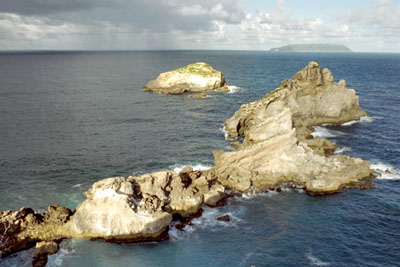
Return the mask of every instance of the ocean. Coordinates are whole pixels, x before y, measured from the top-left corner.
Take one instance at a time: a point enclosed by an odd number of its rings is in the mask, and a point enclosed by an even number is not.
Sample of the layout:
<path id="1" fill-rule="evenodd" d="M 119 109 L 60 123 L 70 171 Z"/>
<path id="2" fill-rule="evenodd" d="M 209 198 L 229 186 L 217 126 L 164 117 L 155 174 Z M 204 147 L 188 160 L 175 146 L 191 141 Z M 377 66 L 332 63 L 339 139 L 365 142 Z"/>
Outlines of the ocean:
<path id="1" fill-rule="evenodd" d="M 140 51 L 132 52 L 0 52 L 0 211 L 29 206 L 39 212 L 47 210 L 47 205 L 58 204 L 73 209 L 84 199 L 83 193 L 96 181 L 106 177 L 136 175 L 163 170 L 179 169 L 186 165 L 192 165 L 199 170 L 213 167 L 213 149 L 231 150 L 230 141 L 225 139 L 224 122 L 243 104 L 260 98 L 280 85 L 281 80 L 289 78 L 313 60 L 330 69 L 336 80 L 345 79 L 349 88 L 354 88 L 359 95 L 360 105 L 370 116 L 359 122 L 352 122 L 339 126 L 326 125 L 316 127 L 315 135 L 324 136 L 340 146 L 338 152 L 370 161 L 380 175 L 374 181 L 376 189 L 367 190 L 349 189 L 340 194 L 325 196 L 310 196 L 299 189 L 230 198 L 224 207 L 204 209 L 202 217 L 193 220 L 193 224 L 179 231 L 171 227 L 169 241 L 157 243 L 115 244 L 103 242 L 72 239 L 62 241 L 60 252 L 49 257 L 48 266 L 399 266 L 400 257 L 400 54 L 346 53 L 286 53 L 235 51 Z M 231 89 L 230 93 L 210 92 L 208 98 L 196 99 L 183 95 L 166 95 L 142 92 L 141 87 L 160 73 L 202 60 L 223 72 Z M 31 266 L 33 249 L 0 259 L 0 266 Z M 217 221 L 216 217 L 227 214 L 232 218 L 230 222 Z"/>

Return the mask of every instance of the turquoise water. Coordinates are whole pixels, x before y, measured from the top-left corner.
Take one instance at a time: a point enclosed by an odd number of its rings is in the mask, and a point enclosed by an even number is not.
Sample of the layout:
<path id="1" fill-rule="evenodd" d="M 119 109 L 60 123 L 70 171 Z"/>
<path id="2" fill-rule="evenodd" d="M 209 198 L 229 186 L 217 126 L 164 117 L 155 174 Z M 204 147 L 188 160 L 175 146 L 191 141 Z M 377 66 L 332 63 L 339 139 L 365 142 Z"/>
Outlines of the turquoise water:
<path id="1" fill-rule="evenodd" d="M 375 181 L 376 190 L 350 190 L 334 196 L 313 197 L 298 191 L 288 191 L 230 199 L 225 207 L 205 210 L 204 215 L 180 232 L 171 227 L 169 242 L 124 245 L 78 240 L 67 240 L 62 242 L 60 251 L 49 259 L 49 266 L 271 266 L 396 266 L 400 260 L 400 141 L 398 131 L 400 127 L 400 86 L 398 82 L 400 71 L 400 54 L 347 54 L 196 51 L 170 51 L 166 52 L 108 52 L 0 53 L 0 210 L 17 209 L 26 205 L 43 212 L 49 204 L 59 204 L 73 209 L 83 198 L 82 192 L 98 179 L 120 175 L 135 175 L 162 170 L 178 168 L 188 164 L 203 168 L 211 167 L 213 163 L 212 149 L 229 149 L 229 141 L 224 139 L 223 123 L 244 103 L 260 98 L 313 60 L 330 69 L 337 80 L 345 79 L 349 88 L 355 88 L 360 98 L 360 105 L 372 118 L 359 123 L 341 126 L 317 127 L 317 134 L 327 137 L 343 147 L 344 153 L 371 161 L 384 175 Z M 162 72 L 197 61 L 205 61 L 224 73 L 229 84 L 241 90 L 225 94 L 213 92 L 206 99 L 191 99 L 187 95 L 171 96 L 141 92 L 141 87 Z M 32 249 L 0 260 L 0 266 L 30 266 Z M 229 222 L 219 222 L 215 218 L 228 213 L 233 219 Z"/>

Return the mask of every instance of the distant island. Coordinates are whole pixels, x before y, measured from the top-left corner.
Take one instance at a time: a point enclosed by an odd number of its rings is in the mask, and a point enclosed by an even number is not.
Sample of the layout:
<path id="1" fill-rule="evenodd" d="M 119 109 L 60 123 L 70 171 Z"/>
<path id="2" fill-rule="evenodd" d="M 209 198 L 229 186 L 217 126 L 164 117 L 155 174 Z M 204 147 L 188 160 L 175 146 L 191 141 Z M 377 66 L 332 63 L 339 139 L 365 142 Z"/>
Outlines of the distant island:
<path id="1" fill-rule="evenodd" d="M 286 45 L 281 47 L 275 48 L 270 49 L 270 51 L 277 52 L 352 52 L 347 46 L 340 44 L 294 44 L 290 45 Z"/>

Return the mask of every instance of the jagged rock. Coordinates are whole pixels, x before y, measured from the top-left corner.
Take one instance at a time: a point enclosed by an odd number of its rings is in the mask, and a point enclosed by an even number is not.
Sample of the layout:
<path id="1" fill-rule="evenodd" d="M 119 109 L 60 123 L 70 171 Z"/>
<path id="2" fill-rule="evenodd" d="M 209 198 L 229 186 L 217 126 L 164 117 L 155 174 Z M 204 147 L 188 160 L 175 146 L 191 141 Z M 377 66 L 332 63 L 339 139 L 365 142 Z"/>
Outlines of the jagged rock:
<path id="1" fill-rule="evenodd" d="M 113 241 L 125 242 L 139 240 L 159 240 L 167 237 L 167 229 L 174 215 L 181 217 L 189 217 L 198 213 L 204 202 L 213 204 L 223 198 L 224 187 L 220 185 L 214 185 L 210 187 L 208 182 L 200 171 L 193 171 L 192 167 L 186 167 L 178 174 L 172 171 L 166 171 L 135 177 L 118 177 L 105 179 L 95 183 L 85 194 L 87 199 L 78 206 L 71 220 L 72 227 L 76 232 L 75 236 L 83 238 L 100 238 Z"/>
<path id="2" fill-rule="evenodd" d="M 221 72 L 214 69 L 209 65 L 203 62 L 197 62 L 178 69 L 160 74 L 156 79 L 149 82 L 143 87 L 143 91 L 148 92 L 157 92 L 165 94 L 181 94 L 187 92 L 201 92 L 213 90 L 220 90 L 224 91 L 227 90 L 227 86 L 224 75 Z"/>
<path id="3" fill-rule="evenodd" d="M 222 221 L 230 221 L 230 216 L 228 215 L 224 215 L 219 217 L 218 216 L 217 220 Z"/>
<path id="4" fill-rule="evenodd" d="M 95 183 L 92 186 L 85 194 L 87 199 L 77 206 L 76 211 L 71 220 L 71 228 L 75 231 L 74 236 L 87 239 L 96 239 L 98 238 L 118 242 L 127 242 L 153 240 L 162 240 L 167 238 L 167 234 L 168 226 L 172 219 L 170 214 L 161 210 L 161 201 L 156 196 L 146 195 L 142 192 L 138 192 L 134 189 L 138 186 L 135 182 L 123 177 L 116 177 L 102 180 Z"/>
<path id="5" fill-rule="evenodd" d="M 51 255 L 56 253 L 59 249 L 59 247 L 57 243 L 53 241 L 44 241 L 36 243 L 35 251 L 34 252 L 34 256 L 32 264 L 35 267 L 39 267 L 46 266 L 46 264 L 48 259 L 48 255 Z"/>
<path id="6" fill-rule="evenodd" d="M 359 108 L 358 98 L 354 90 L 345 88 L 345 81 L 338 84 L 333 82 L 333 74 L 327 69 L 322 70 L 317 62 L 310 62 L 305 68 L 294 75 L 293 79 L 283 81 L 281 86 L 269 93 L 261 99 L 244 105 L 229 119 L 225 123 L 226 130 L 231 138 L 244 136 L 243 143 L 233 152 L 214 151 L 215 165 L 213 170 L 223 186 L 242 192 L 253 190 L 260 191 L 282 183 L 289 183 L 301 185 L 309 192 L 316 193 L 330 193 L 340 191 L 343 186 L 351 183 L 355 183 L 366 177 L 370 177 L 369 163 L 357 158 L 352 158 L 345 155 L 331 155 L 335 148 L 334 144 L 323 138 L 312 139 L 310 126 L 325 123 L 341 123 L 357 119 L 367 114 Z"/>
<path id="7" fill-rule="evenodd" d="M 31 208 L 23 208 L 17 211 L 7 211 L 0 213 L 0 255 L 6 255 L 33 247 L 36 242 L 46 240 L 58 240 L 67 237 L 71 237 L 71 233 L 66 224 L 72 212 L 68 209 L 57 205 L 49 206 L 49 213 L 35 213 Z"/>

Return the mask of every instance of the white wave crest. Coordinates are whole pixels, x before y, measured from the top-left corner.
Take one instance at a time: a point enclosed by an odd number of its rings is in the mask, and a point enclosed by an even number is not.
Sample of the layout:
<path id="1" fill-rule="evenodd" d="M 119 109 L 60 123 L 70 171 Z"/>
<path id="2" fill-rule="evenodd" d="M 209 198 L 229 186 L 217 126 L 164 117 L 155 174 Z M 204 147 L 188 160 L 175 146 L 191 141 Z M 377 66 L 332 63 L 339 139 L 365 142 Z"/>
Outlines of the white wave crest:
<path id="1" fill-rule="evenodd" d="M 213 231 L 217 231 L 223 227 L 238 227 L 237 223 L 243 221 L 240 217 L 246 212 L 246 207 L 235 207 L 235 209 L 230 211 L 226 211 L 221 209 L 215 208 L 204 207 L 204 210 L 201 217 L 192 220 L 193 226 L 197 228 L 203 229 L 207 229 Z M 222 216 L 227 214 L 230 218 L 230 221 L 222 221 L 216 219 Z"/>
<path id="2" fill-rule="evenodd" d="M 191 233 L 195 231 L 195 229 L 194 227 L 190 225 L 186 225 L 182 230 L 178 230 L 175 226 L 179 224 L 179 222 L 171 222 L 168 233 L 170 238 L 170 240 L 174 241 L 181 240 L 190 235 L 191 235 Z"/>
<path id="3" fill-rule="evenodd" d="M 357 123 L 370 122 L 374 121 L 376 119 L 373 117 L 368 116 L 364 116 L 359 119 L 361 120 L 354 120 L 346 122 L 340 125 L 343 126 L 349 126 Z"/>
<path id="4" fill-rule="evenodd" d="M 336 148 L 336 151 L 335 149 L 334 154 L 340 154 L 347 151 L 351 151 L 352 149 L 350 147 L 342 146 L 343 147 Z"/>
<path id="5" fill-rule="evenodd" d="M 346 134 L 345 133 L 338 131 L 326 128 L 327 127 L 318 126 L 314 126 L 314 132 L 313 132 L 310 134 L 314 137 L 319 136 L 317 137 L 327 138 L 331 138 L 339 136 Z"/>
<path id="6" fill-rule="evenodd" d="M 379 179 L 394 180 L 399 180 L 400 178 L 400 169 L 398 169 L 388 164 L 382 163 L 383 162 L 379 162 L 371 164 L 370 168 L 376 171 L 379 175 L 379 176 L 375 178 Z"/>
<path id="7" fill-rule="evenodd" d="M 306 256 L 312 266 L 330 266 L 331 264 L 332 263 L 326 262 L 325 262 L 321 260 L 316 257 L 310 252 L 306 253 Z"/>
<path id="8" fill-rule="evenodd" d="M 229 139 L 228 136 L 228 132 L 226 130 L 225 124 L 223 127 L 219 129 L 224 135 L 226 141 L 227 140 Z"/>
<path id="9" fill-rule="evenodd" d="M 240 91 L 240 87 L 233 85 L 228 85 L 229 94 L 230 93 L 234 93 Z"/>
<path id="10" fill-rule="evenodd" d="M 187 164 L 187 165 L 178 164 L 170 166 L 176 173 L 178 173 L 186 166 L 192 166 L 193 168 L 193 170 L 198 170 L 202 171 L 207 170 L 213 167 L 209 165 L 200 164 L 202 163 L 198 163 L 194 165 Z"/>

